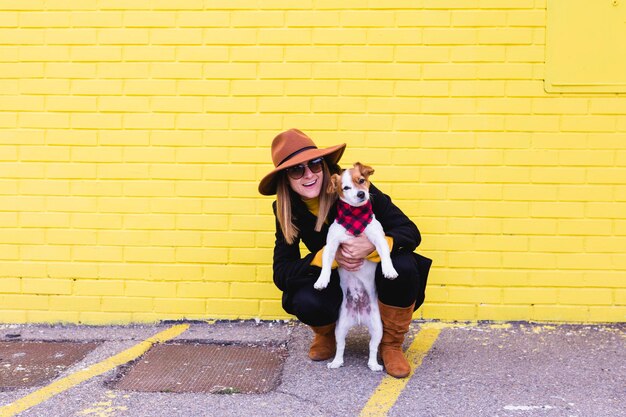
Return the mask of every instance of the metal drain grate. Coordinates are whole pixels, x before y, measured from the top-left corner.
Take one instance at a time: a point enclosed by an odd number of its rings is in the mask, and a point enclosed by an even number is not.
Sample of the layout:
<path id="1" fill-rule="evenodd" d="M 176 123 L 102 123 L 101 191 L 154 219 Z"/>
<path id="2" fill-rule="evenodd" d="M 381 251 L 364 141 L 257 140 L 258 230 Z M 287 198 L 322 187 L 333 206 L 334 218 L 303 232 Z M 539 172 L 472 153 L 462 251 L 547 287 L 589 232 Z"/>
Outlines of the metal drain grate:
<path id="1" fill-rule="evenodd" d="M 24 388 L 42 385 L 55 378 L 66 369 L 82 359 L 99 344 L 98 343 L 58 342 L 23 341 L 11 341 L 9 342 L 0 342 L 0 389 L 7 389 Z"/>
<path id="2" fill-rule="evenodd" d="M 286 348 L 281 346 L 268 347 L 262 346 L 222 345 L 190 343 L 177 343 L 156 345 L 134 364 L 113 384 L 113 388 L 127 390 L 147 392 L 193 392 L 216 393 L 265 393 L 273 390 L 280 382 L 280 377 L 287 352 Z"/>

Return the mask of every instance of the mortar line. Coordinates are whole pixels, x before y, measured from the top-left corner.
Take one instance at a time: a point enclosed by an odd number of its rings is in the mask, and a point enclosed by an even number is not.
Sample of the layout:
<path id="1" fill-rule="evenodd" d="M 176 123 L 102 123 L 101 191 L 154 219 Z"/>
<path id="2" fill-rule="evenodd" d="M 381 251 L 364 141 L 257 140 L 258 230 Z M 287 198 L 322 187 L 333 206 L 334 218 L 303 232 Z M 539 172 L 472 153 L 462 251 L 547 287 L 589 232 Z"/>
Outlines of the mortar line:
<path id="1" fill-rule="evenodd" d="M 117 367 L 135 359 L 143 354 L 155 344 L 165 342 L 176 337 L 188 329 L 189 324 L 179 324 L 171 327 L 117 354 L 95 364 L 54 381 L 48 385 L 37 390 L 7 405 L 0 408 L 0 417 L 12 417 L 23 411 L 40 404 L 53 397 L 83 382 L 107 372 Z"/>

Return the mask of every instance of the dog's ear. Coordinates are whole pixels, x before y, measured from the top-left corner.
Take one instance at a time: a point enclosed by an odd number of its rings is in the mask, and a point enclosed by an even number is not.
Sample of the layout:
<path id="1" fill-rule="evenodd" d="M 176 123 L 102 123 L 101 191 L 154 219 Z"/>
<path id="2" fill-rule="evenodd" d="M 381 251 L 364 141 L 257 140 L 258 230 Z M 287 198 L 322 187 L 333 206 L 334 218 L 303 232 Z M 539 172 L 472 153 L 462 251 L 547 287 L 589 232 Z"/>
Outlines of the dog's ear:
<path id="1" fill-rule="evenodd" d="M 329 185 L 328 183 L 327 193 L 329 194 L 336 193 L 340 188 L 341 181 L 341 177 L 339 174 L 335 174 L 330 177 Z"/>
<path id="2" fill-rule="evenodd" d="M 358 162 L 354 164 L 354 167 L 360 172 L 362 176 L 366 178 L 366 179 L 373 174 L 374 174 L 375 170 L 370 166 L 362 164 Z"/>

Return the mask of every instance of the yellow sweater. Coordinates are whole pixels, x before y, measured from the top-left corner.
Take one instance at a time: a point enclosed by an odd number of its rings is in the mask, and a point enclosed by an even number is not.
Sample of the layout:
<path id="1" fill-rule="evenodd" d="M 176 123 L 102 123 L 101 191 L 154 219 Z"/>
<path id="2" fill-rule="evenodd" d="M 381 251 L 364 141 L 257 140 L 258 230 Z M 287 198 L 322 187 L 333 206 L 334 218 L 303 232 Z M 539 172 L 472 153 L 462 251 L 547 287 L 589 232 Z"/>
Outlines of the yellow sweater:
<path id="1" fill-rule="evenodd" d="M 303 200 L 309 211 L 317 217 L 319 213 L 319 199 L 317 198 L 307 200 Z M 317 252 L 311 263 L 311 265 L 322 267 L 322 256 L 324 248 Z M 376 250 L 375 250 L 364 259 L 374 262 L 380 262 L 380 257 Z M 385 236 L 390 250 L 391 251 L 393 247 L 393 238 L 389 236 Z M 336 261 L 334 261 L 332 267 L 332 268 L 336 268 L 338 265 Z"/>

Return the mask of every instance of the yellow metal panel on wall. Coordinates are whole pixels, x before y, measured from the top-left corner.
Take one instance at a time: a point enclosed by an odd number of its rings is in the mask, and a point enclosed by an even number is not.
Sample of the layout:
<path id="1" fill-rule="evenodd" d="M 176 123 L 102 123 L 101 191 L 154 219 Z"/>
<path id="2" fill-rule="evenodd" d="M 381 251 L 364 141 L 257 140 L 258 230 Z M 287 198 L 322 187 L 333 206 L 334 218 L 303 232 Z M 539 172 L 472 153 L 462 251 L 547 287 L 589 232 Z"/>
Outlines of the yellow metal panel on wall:
<path id="1" fill-rule="evenodd" d="M 547 92 L 626 92 L 626 0 L 548 0 L 547 7 L 546 73 L 545 86 Z"/>

